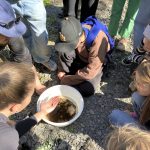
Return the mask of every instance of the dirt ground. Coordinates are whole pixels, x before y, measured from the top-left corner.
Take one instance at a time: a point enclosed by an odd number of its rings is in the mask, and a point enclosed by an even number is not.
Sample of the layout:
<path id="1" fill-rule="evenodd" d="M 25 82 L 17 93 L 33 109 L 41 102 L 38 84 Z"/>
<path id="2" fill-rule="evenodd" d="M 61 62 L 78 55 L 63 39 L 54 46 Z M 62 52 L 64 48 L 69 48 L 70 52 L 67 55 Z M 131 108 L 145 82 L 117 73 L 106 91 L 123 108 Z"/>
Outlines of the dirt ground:
<path id="1" fill-rule="evenodd" d="M 130 96 L 131 94 L 128 88 L 130 81 L 131 68 L 126 67 L 121 64 L 121 59 L 127 55 L 128 55 L 132 48 L 132 43 L 128 51 L 121 52 L 115 49 L 113 53 L 112 62 L 107 67 L 103 76 L 102 82 L 99 85 L 95 94 L 88 98 L 84 98 L 85 105 L 82 114 L 72 125 L 62 128 L 58 128 L 47 124 L 43 122 L 41 122 L 30 131 L 26 135 L 21 138 L 21 144 L 24 145 L 22 149 L 43 150 L 101 150 L 105 148 L 105 140 L 106 136 L 112 129 L 109 124 L 108 120 L 108 116 L 113 109 L 125 109 L 130 107 Z M 49 47 L 51 48 L 52 52 L 53 59 L 57 60 L 57 54 L 55 51 L 54 46 L 58 39 L 58 31 L 59 23 L 61 20 L 57 18 L 57 14 L 61 12 L 62 4 L 62 0 L 56 0 L 50 4 L 46 6 L 47 14 L 47 26 L 49 34 Z M 100 0 L 96 16 L 104 23 L 108 25 L 111 11 L 112 0 Z M 36 65 L 40 73 L 41 82 L 45 83 L 49 87 L 54 85 L 59 84 L 56 77 L 56 72 L 49 72 L 39 65 Z M 28 115 L 26 114 L 34 113 L 36 110 L 36 103 L 38 96 L 34 94 L 32 103 L 22 112 L 13 117 L 18 120 L 22 119 Z"/>

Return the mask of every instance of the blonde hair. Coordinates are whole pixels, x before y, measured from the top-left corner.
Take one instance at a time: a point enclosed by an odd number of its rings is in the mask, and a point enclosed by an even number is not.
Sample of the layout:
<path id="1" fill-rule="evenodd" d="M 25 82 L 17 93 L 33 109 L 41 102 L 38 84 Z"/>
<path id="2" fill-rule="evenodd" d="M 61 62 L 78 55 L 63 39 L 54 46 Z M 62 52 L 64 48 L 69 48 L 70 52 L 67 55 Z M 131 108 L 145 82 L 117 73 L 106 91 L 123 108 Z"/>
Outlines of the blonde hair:
<path id="1" fill-rule="evenodd" d="M 143 62 L 137 67 L 136 72 L 138 72 L 139 75 L 141 80 L 144 82 L 148 83 L 149 85 L 150 83 L 150 60 L 147 60 Z"/>
<path id="2" fill-rule="evenodd" d="M 35 77 L 34 73 L 31 68 L 31 67 L 26 64 L 20 63 L 10 62 L 6 62 L 4 63 L 0 63 L 0 109 L 3 109 L 9 105 L 9 104 L 14 103 L 20 103 L 24 100 L 31 89 L 30 84 L 35 82 Z"/>
<path id="3" fill-rule="evenodd" d="M 125 127 L 121 127 L 116 129 L 112 132 L 109 135 L 107 141 L 107 145 L 106 150 L 150 150 L 150 133 L 147 131 L 142 130 L 136 127 L 131 126 L 127 125 L 123 126 Z"/>
<path id="4" fill-rule="evenodd" d="M 146 83 L 150 86 L 150 60 L 147 60 L 143 62 L 137 67 L 136 71 L 139 75 L 140 76 L 140 80 Z M 141 112 L 140 117 L 139 119 L 140 123 L 144 125 L 150 118 L 150 97 L 148 96 L 145 101 Z"/>

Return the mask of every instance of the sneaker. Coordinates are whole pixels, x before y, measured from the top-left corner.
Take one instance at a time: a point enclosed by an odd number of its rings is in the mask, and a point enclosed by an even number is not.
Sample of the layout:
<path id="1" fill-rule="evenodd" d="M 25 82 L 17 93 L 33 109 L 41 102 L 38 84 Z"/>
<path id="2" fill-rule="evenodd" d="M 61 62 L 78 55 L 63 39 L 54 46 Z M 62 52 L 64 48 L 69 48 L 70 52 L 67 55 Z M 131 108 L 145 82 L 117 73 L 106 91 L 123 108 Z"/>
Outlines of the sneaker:
<path id="1" fill-rule="evenodd" d="M 129 56 L 124 58 L 123 57 L 122 63 L 123 65 L 128 66 L 129 66 L 133 63 L 132 58 L 133 57 Z"/>
<path id="2" fill-rule="evenodd" d="M 138 116 L 136 112 L 130 112 L 130 116 L 134 118 L 138 118 Z"/>
<path id="3" fill-rule="evenodd" d="M 134 118 L 138 118 L 138 116 L 136 112 L 132 112 L 128 110 L 123 111 L 127 113 L 132 117 Z"/>
<path id="4" fill-rule="evenodd" d="M 50 59 L 48 62 L 42 63 L 45 67 L 51 71 L 56 71 L 57 67 L 57 65 L 54 61 Z"/>
<path id="5" fill-rule="evenodd" d="M 123 39 L 119 40 L 119 41 L 116 47 L 117 50 L 123 51 L 127 50 L 128 46 L 128 39 Z"/>

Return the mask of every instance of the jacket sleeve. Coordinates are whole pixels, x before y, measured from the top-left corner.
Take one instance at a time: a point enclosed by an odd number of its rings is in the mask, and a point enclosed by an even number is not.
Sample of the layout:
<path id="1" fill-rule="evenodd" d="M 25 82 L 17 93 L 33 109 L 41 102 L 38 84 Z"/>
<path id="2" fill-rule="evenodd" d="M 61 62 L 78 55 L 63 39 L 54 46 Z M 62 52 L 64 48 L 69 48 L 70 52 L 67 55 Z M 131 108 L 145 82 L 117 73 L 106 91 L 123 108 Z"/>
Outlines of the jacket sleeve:
<path id="1" fill-rule="evenodd" d="M 59 56 L 58 67 L 58 72 L 64 71 L 65 72 L 69 73 L 69 69 L 71 66 L 71 65 L 73 62 L 76 56 L 75 51 L 75 50 L 70 51 L 72 52 L 59 52 Z"/>

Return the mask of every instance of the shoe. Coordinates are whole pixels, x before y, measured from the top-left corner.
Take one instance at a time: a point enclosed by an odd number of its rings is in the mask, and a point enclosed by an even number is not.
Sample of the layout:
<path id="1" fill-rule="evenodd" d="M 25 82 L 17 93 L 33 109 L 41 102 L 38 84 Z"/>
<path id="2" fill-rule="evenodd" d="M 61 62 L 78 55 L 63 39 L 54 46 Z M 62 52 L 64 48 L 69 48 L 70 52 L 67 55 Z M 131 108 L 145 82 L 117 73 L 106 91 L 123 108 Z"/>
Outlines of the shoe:
<path id="1" fill-rule="evenodd" d="M 117 49 L 121 51 L 123 51 L 127 50 L 128 46 L 128 40 L 126 39 L 122 39 L 120 40 L 119 41 L 117 45 L 116 48 Z"/>
<path id="2" fill-rule="evenodd" d="M 57 67 L 57 65 L 54 61 L 50 59 L 48 62 L 42 63 L 45 67 L 51 71 L 56 71 Z"/>
<path id="3" fill-rule="evenodd" d="M 122 63 L 123 65 L 128 66 L 129 66 L 133 63 L 132 58 L 133 57 L 129 56 L 124 58 L 123 57 Z"/>
<path id="4" fill-rule="evenodd" d="M 138 118 L 138 116 L 136 112 L 131 112 L 129 113 L 131 117 L 136 118 Z"/>
<path id="5" fill-rule="evenodd" d="M 123 111 L 127 113 L 132 117 L 134 118 L 138 118 L 138 116 L 136 112 L 132 112 L 128 110 Z"/>

